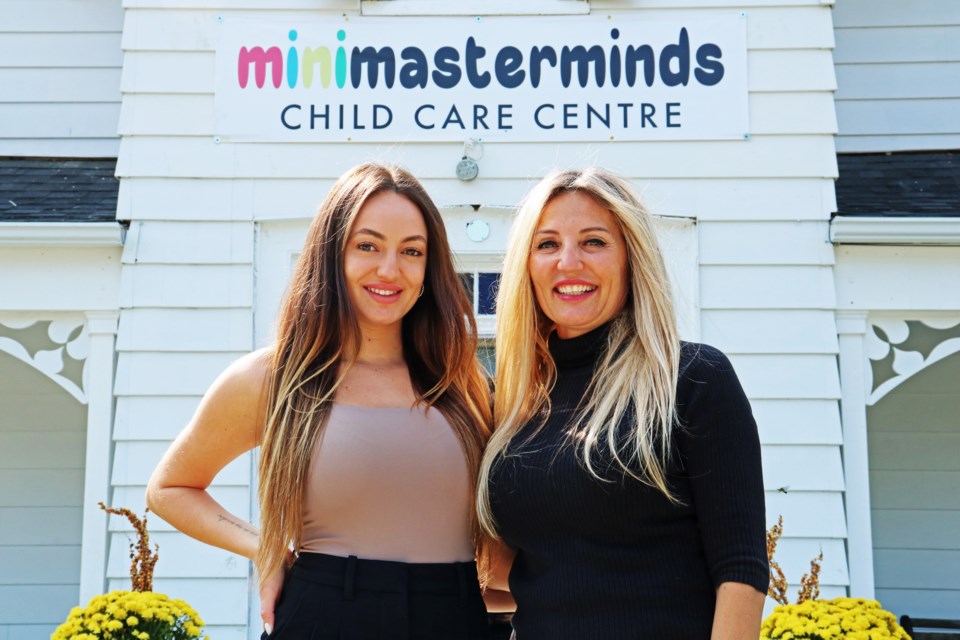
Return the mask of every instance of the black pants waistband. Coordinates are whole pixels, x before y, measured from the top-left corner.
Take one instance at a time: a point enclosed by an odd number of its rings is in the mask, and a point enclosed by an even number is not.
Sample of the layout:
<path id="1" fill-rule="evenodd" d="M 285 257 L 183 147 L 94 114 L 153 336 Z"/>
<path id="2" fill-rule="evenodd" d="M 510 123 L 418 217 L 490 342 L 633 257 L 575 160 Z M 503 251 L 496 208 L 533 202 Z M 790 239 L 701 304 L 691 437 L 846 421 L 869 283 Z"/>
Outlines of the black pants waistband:
<path id="1" fill-rule="evenodd" d="M 421 594 L 450 595 L 459 594 L 463 599 L 480 592 L 476 564 L 472 562 L 434 563 L 408 563 L 392 561 L 360 559 L 355 556 L 343 557 L 317 553 L 299 553 L 290 577 L 335 587 L 343 587 L 345 598 L 352 598 L 354 590 L 366 590 Z"/>

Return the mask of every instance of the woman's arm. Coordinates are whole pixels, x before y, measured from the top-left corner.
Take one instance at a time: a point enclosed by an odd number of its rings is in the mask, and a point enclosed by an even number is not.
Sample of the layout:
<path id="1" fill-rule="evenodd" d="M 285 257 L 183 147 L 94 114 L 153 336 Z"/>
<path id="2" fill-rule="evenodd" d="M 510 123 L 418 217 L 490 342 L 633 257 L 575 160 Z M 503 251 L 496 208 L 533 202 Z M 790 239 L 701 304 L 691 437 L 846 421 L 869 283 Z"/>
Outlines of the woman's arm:
<path id="1" fill-rule="evenodd" d="M 146 499 L 148 508 L 179 530 L 203 542 L 249 558 L 256 556 L 260 533 L 256 527 L 232 514 L 209 495 L 207 489 L 214 478 L 228 463 L 257 445 L 263 429 L 269 353 L 258 351 L 239 359 L 220 375 L 207 392 L 190 422 L 169 448 L 153 473 L 147 486 Z"/>
<path id="2" fill-rule="evenodd" d="M 765 596 L 750 585 L 734 582 L 723 582 L 717 590 L 717 598 L 711 640 L 754 640 L 760 636 L 760 624 Z"/>

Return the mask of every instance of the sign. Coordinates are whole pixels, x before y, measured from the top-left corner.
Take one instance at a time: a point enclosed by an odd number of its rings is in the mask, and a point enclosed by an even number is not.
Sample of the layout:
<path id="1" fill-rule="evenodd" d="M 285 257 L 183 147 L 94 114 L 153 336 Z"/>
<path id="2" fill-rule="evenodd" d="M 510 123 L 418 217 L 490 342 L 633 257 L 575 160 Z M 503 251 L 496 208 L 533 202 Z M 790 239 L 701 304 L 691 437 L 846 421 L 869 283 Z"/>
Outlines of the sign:
<path id="1" fill-rule="evenodd" d="M 215 91 L 215 132 L 226 141 L 462 141 L 469 138 L 502 141 L 565 141 L 741 139 L 748 133 L 746 19 L 737 11 L 727 15 L 649 20 L 638 14 L 558 17 L 433 17 L 367 18 L 355 16 L 305 20 L 229 17 L 219 26 Z"/>

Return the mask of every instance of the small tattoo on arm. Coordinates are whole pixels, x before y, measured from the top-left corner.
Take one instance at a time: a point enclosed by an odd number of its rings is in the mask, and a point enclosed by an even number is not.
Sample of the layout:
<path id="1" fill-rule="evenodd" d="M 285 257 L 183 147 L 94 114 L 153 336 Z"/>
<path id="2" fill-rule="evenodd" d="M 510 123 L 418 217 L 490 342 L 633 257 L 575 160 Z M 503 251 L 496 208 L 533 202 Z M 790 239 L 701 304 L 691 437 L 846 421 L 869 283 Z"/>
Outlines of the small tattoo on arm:
<path id="1" fill-rule="evenodd" d="M 223 515 L 218 516 L 219 521 L 225 522 L 251 535 L 258 536 L 258 532 L 250 528 L 244 523 L 233 520 Z"/>

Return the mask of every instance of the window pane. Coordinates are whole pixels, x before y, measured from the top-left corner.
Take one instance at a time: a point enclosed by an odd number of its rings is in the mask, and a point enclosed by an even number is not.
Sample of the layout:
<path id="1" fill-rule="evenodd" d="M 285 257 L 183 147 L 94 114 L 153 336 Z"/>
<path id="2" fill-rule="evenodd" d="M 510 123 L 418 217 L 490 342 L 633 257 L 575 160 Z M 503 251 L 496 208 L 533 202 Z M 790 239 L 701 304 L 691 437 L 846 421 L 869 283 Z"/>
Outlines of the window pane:
<path id="1" fill-rule="evenodd" d="M 479 299 L 477 313 L 480 315 L 493 315 L 495 312 L 495 300 L 500 278 L 500 273 L 481 272 L 478 279 Z"/>

